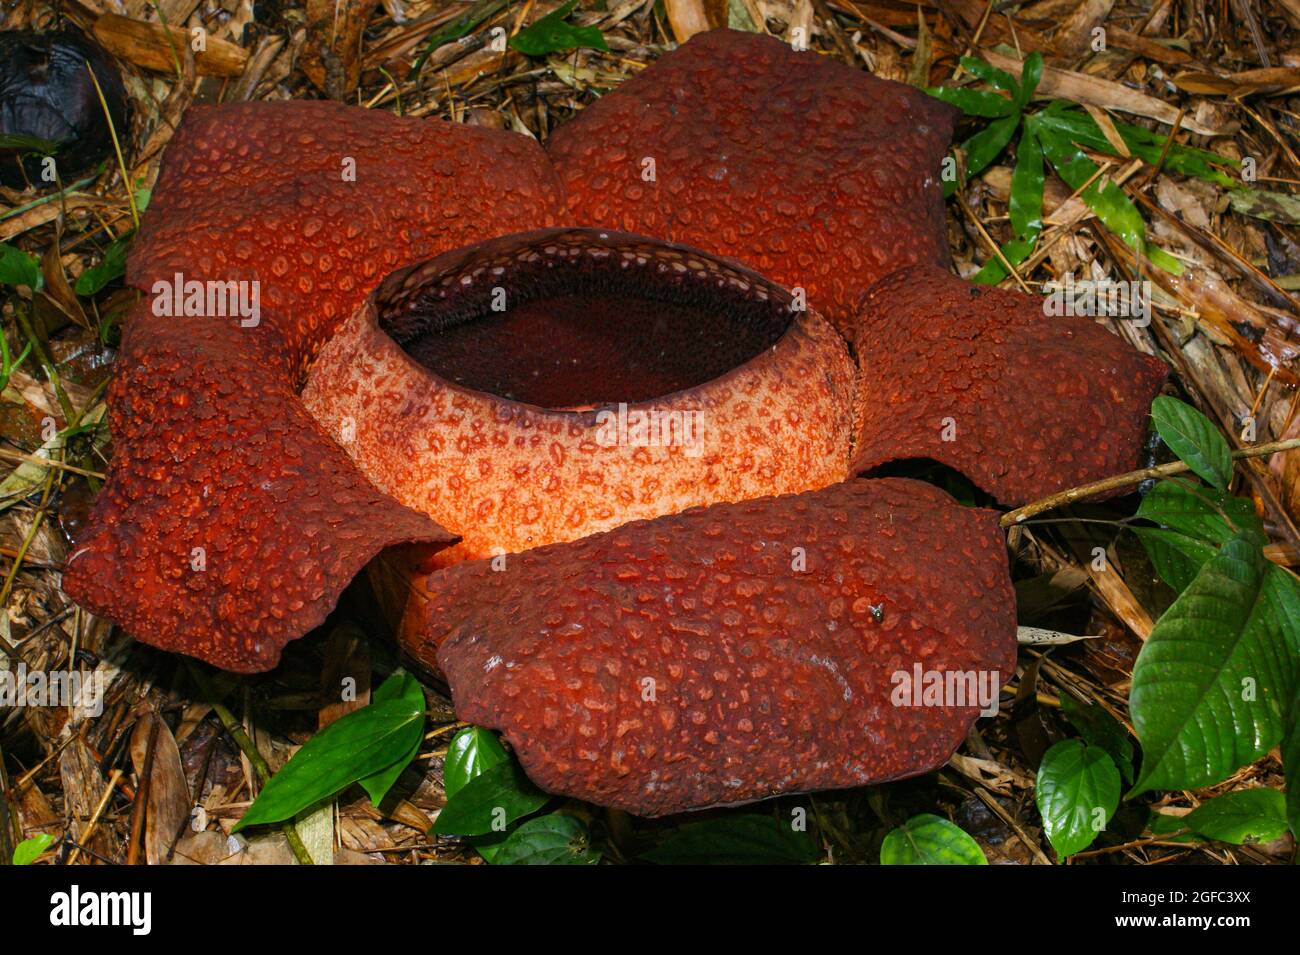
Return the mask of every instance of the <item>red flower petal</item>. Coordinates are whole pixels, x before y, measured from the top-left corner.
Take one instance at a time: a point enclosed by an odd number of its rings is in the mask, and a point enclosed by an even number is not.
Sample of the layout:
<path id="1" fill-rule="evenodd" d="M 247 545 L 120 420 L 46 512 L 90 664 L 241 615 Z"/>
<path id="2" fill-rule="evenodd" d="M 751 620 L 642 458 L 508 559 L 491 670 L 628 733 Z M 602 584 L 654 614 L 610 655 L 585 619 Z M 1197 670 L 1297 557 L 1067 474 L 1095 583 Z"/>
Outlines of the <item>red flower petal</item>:
<path id="1" fill-rule="evenodd" d="M 861 292 L 877 279 L 908 264 L 949 262 L 939 170 L 957 112 L 919 91 L 822 58 L 816 52 L 797 52 L 774 38 L 719 29 L 698 35 L 555 130 L 547 148 L 567 188 L 570 212 L 576 224 L 639 232 L 735 258 L 782 284 L 806 288 L 812 305 L 845 331 Z"/>
<path id="2" fill-rule="evenodd" d="M 325 103 L 249 103 L 190 112 L 175 136 L 129 263 L 128 279 L 153 294 L 129 319 L 109 402 L 116 447 L 108 482 L 64 575 L 65 590 L 88 609 L 124 624 L 138 639 L 240 672 L 274 667 L 283 645 L 321 622 L 353 574 L 384 545 L 414 540 L 446 544 L 455 537 L 377 491 L 308 416 L 295 393 L 300 370 L 321 343 L 390 270 L 402 265 L 518 228 L 550 225 L 558 207 L 556 184 L 542 149 L 525 137 Z M 160 315 L 180 282 L 259 282 L 260 322 L 243 328 L 238 317 Z"/>
<path id="3" fill-rule="evenodd" d="M 391 270 L 467 244 L 518 230 L 554 225 L 562 205 L 558 184 L 541 146 L 521 135 L 428 119 L 398 118 L 389 113 L 324 102 L 302 101 L 281 103 L 249 103 L 189 110 L 167 151 L 166 160 L 129 261 L 128 278 L 133 286 L 150 292 L 158 281 L 173 282 L 176 274 L 199 280 L 259 280 L 264 324 L 296 366 L 307 360 L 340 320 L 347 317 Z"/>
<path id="4" fill-rule="evenodd" d="M 1150 403 L 1168 373 L 1163 361 L 1140 353 L 1090 319 L 1045 316 L 1043 300 L 1017 292 L 972 285 L 942 270 L 921 268 L 893 274 L 873 287 L 865 298 L 853 339 L 861 370 L 859 393 L 861 429 L 855 466 L 858 473 L 889 461 L 925 457 L 956 468 L 1005 504 L 1017 504 L 1136 467 L 1146 433 Z"/>
<path id="5" fill-rule="evenodd" d="M 895 480 L 846 482 L 821 491 L 707 507 L 508 557 L 503 571 L 484 560 L 459 564 L 431 576 L 425 633 L 406 648 L 430 666 L 435 654 L 449 681 L 460 718 L 503 731 L 530 777 L 546 790 L 651 816 L 782 793 L 860 785 L 914 775 L 944 764 L 978 715 L 973 705 L 900 706 L 898 674 L 962 671 L 1008 679 L 1016 654 L 1014 601 L 995 514 L 958 506 L 942 492 L 917 481 Z"/>

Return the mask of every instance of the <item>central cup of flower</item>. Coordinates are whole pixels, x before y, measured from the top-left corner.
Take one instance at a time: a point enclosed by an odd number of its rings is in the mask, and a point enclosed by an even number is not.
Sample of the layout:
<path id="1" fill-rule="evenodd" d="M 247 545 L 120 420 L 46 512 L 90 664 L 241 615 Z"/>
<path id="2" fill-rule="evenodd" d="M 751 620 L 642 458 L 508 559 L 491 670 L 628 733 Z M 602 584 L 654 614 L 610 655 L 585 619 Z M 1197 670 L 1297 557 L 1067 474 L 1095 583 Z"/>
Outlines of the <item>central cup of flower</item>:
<path id="1" fill-rule="evenodd" d="M 851 445 L 854 368 L 846 347 L 832 327 L 793 293 L 744 268 L 688 248 L 616 232 L 566 228 L 515 234 L 452 252 L 390 275 L 324 347 L 309 373 L 302 399 L 311 413 L 380 489 L 462 537 L 461 543 L 435 557 L 436 565 L 530 549 L 699 505 L 821 488 L 846 478 Z"/>

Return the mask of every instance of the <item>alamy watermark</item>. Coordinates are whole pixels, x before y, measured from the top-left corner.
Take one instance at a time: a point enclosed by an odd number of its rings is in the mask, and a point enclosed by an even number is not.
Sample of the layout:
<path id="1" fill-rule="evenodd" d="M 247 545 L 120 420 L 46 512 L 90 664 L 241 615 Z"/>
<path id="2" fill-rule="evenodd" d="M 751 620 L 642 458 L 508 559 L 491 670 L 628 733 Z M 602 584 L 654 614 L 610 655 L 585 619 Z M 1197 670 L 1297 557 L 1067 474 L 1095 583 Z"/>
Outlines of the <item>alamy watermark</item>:
<path id="1" fill-rule="evenodd" d="M 982 716 L 992 716 L 998 714 L 1000 693 L 1000 672 L 996 670 L 927 670 L 919 662 L 914 664 L 912 670 L 895 670 L 891 676 L 891 682 L 894 686 L 890 699 L 893 705 L 899 707 L 957 707 L 978 706 Z"/>
<path id="2" fill-rule="evenodd" d="M 1075 280 L 1068 272 L 1062 280 L 1048 283 L 1043 287 L 1048 291 L 1043 303 L 1044 314 L 1050 317 L 1076 316 L 1125 318 L 1133 321 L 1136 327 L 1145 327 L 1151 323 L 1152 283 L 1144 280 Z"/>
<path id="3" fill-rule="evenodd" d="M 20 662 L 16 668 L 0 670 L 0 710 L 12 707 L 75 707 L 93 718 L 102 715 L 104 707 L 104 675 L 98 671 L 56 671 L 28 670 L 25 662 Z"/>
<path id="4" fill-rule="evenodd" d="M 152 312 L 157 317 L 239 317 L 241 327 L 250 328 L 260 324 L 260 282 L 256 280 L 208 280 L 186 279 L 183 273 L 176 272 L 171 280 L 159 279 L 152 287 Z"/>
<path id="5" fill-rule="evenodd" d="M 698 457 L 704 450 L 704 412 L 700 410 L 629 409 L 628 404 L 620 402 L 616 410 L 612 408 L 602 409 L 597 416 L 596 442 L 603 447 L 682 447 L 687 457 Z"/>

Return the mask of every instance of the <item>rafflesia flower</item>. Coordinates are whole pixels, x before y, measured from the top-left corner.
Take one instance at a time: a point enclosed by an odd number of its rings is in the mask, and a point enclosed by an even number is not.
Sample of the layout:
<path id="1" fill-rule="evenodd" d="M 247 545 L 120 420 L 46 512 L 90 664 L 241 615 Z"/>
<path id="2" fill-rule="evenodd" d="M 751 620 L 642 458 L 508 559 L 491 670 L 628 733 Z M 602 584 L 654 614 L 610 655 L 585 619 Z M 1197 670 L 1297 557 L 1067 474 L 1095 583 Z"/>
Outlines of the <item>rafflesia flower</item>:
<path id="1" fill-rule="evenodd" d="M 348 581 L 377 554 L 402 576 L 400 639 L 410 657 L 446 678 L 460 717 L 503 731 L 532 779 L 550 790 L 648 815 L 915 775 L 946 762 L 984 703 L 972 687 L 1011 677 L 1016 653 L 1014 599 L 997 518 L 915 480 L 859 478 L 866 469 L 904 458 L 931 458 L 957 469 L 1007 505 L 1134 466 L 1164 367 L 1089 320 L 1049 318 L 1030 296 L 974 287 L 949 274 L 939 169 L 955 121 L 951 109 L 914 90 L 757 36 L 721 31 L 700 35 L 558 128 L 544 148 L 523 135 L 313 102 L 194 108 L 175 135 L 129 264 L 128 281 L 147 293 L 127 323 L 110 400 L 117 449 L 91 525 L 68 560 L 64 586 L 78 601 L 149 643 L 244 673 L 273 668 L 285 644 L 321 623 Z M 970 677 L 970 697 L 935 699 L 908 684 L 932 674 Z"/>

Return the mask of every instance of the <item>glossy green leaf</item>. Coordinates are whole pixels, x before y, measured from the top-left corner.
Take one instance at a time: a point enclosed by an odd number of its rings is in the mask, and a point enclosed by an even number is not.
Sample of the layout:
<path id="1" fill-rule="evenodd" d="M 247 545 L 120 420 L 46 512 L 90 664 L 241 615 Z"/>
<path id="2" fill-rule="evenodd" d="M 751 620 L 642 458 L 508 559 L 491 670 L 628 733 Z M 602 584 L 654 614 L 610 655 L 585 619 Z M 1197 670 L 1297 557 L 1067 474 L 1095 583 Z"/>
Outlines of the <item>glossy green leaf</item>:
<path id="1" fill-rule="evenodd" d="M 43 288 L 43 275 L 37 258 L 11 245 L 0 243 L 0 285 L 23 286 L 35 291 Z"/>
<path id="2" fill-rule="evenodd" d="M 53 835 L 42 833 L 24 840 L 15 847 L 12 858 L 12 864 L 16 866 L 22 866 L 31 864 L 45 852 L 56 841 Z"/>
<path id="3" fill-rule="evenodd" d="M 444 790 L 448 799 L 454 797 L 470 780 L 488 770 L 510 759 L 499 739 L 492 731 L 476 726 L 471 726 L 459 731 L 450 743 L 444 762 L 443 774 Z"/>
<path id="4" fill-rule="evenodd" d="M 1025 120 L 1020 140 L 1017 146 L 1017 163 L 1012 176 L 1009 204 L 1010 219 L 1017 237 L 1002 247 L 1002 254 L 1012 266 L 1017 266 L 1032 254 L 1042 227 L 1042 214 L 1045 178 L 1042 148 L 1037 139 L 1033 118 Z M 990 256 L 972 280 L 976 284 L 997 284 L 1009 275 L 998 256 Z"/>
<path id="5" fill-rule="evenodd" d="M 1132 155 L 1136 156 L 1153 165 L 1162 160 L 1164 169 L 1207 180 L 1229 188 L 1237 187 L 1241 184 L 1218 167 L 1238 168 L 1241 162 L 1212 152 L 1175 143 L 1166 150 L 1167 136 L 1136 126 L 1118 121 L 1111 122 Z M 1056 101 L 1032 117 L 1036 122 L 1061 138 L 1095 152 L 1119 156 L 1118 152 L 1091 116 L 1085 111 L 1065 101 Z"/>
<path id="6" fill-rule="evenodd" d="M 317 733 L 270 779 L 250 808 L 234 827 L 234 832 L 249 826 L 282 821 L 338 793 L 351 784 L 391 766 L 409 752 L 410 728 L 413 723 L 422 728 L 424 721 L 423 697 L 417 706 L 405 697 L 372 704 L 347 714 Z"/>
<path id="7" fill-rule="evenodd" d="M 447 835 L 474 836 L 504 832 L 510 823 L 539 809 L 551 798 L 532 784 L 514 761 L 507 761 L 487 769 L 465 783 L 440 812 L 432 830 L 434 834 Z"/>
<path id="8" fill-rule="evenodd" d="M 402 772 L 418 754 L 424 733 L 424 720 L 412 722 L 406 731 L 408 742 L 407 751 L 390 766 L 358 781 L 370 796 L 373 805 L 377 808 Z M 418 682 L 411 674 L 398 670 L 389 677 L 372 695 L 372 704 L 381 703 L 391 700 L 401 700 L 413 707 L 417 706 L 423 711 L 425 704 L 423 693 Z"/>
<path id="9" fill-rule="evenodd" d="M 1065 740 L 1055 744 L 1044 754 L 1036 779 L 1036 801 L 1049 839 L 1058 856 L 1063 859 L 1088 847 L 1104 829 L 1118 805 L 1121 789 L 1120 775 L 1108 752 L 1098 746 L 1090 746 L 1079 740 Z"/>
<path id="10" fill-rule="evenodd" d="M 1277 745 L 1282 736 L 1284 711 L 1293 694 L 1297 663 L 1289 643 L 1300 616 L 1300 597 L 1289 583 L 1271 572 L 1257 540 L 1240 534 L 1221 547 L 1158 622 L 1140 652 L 1133 671 L 1129 702 L 1132 718 L 1144 755 L 1134 793 L 1157 789 L 1191 789 L 1216 783 Z"/>
<path id="11" fill-rule="evenodd" d="M 930 95 L 960 109 L 966 115 L 992 119 L 1006 116 L 1016 108 L 1012 98 L 987 91 L 963 87 L 931 87 L 924 90 Z"/>
<path id="12" fill-rule="evenodd" d="M 75 291 L 79 296 L 93 296 L 114 280 L 124 275 L 126 259 L 130 241 L 134 233 L 125 234 L 112 242 L 106 250 L 100 263 L 84 271 L 76 280 Z"/>
<path id="13" fill-rule="evenodd" d="M 605 51 L 609 49 L 599 29 L 595 27 L 581 27 L 568 23 L 566 19 L 577 5 L 577 0 L 571 0 L 518 33 L 508 41 L 511 47 L 529 56 L 543 56 L 547 54 L 582 48 L 587 48 Z"/>
<path id="14" fill-rule="evenodd" d="M 1072 190 L 1082 190 L 1080 197 L 1108 229 L 1115 233 L 1130 247 L 1143 253 L 1149 261 L 1174 274 L 1181 274 L 1182 266 L 1176 259 L 1145 241 L 1145 223 L 1136 207 L 1123 191 L 1105 176 L 1097 176 L 1098 166 L 1060 132 L 1041 124 L 1038 129 L 1038 137 L 1046 158 Z"/>
<path id="15" fill-rule="evenodd" d="M 492 861 L 500 865 L 592 865 L 599 862 L 600 853 L 592 849 L 586 827 L 577 819 L 568 815 L 555 813 L 525 821 L 505 839 Z"/>
<path id="16" fill-rule="evenodd" d="M 1206 838 L 1235 844 L 1268 842 L 1282 835 L 1287 830 L 1286 803 L 1282 792 L 1267 788 L 1254 788 L 1226 793 L 1209 800 L 1182 818 L 1183 825 Z"/>
<path id="17" fill-rule="evenodd" d="M 891 830 L 884 838 L 880 852 L 881 865 L 987 865 L 987 859 L 979 845 L 970 835 L 948 820 L 933 814 L 919 814 L 911 818 L 902 826 Z"/>
<path id="18" fill-rule="evenodd" d="M 1216 546 L 1182 533 L 1164 528 L 1133 527 L 1133 531 L 1137 535 L 1160 578 L 1176 591 L 1180 593 L 1193 581 L 1203 565 L 1218 551 Z"/>
<path id="19" fill-rule="evenodd" d="M 1192 481 L 1179 479 L 1160 481 L 1145 495 L 1136 515 L 1203 542 L 1217 545 L 1225 543 L 1238 533 L 1246 533 L 1262 544 L 1266 541 L 1262 526 L 1249 499 L 1230 496 Z"/>
<path id="20" fill-rule="evenodd" d="M 1062 693 L 1060 697 L 1063 713 L 1079 733 L 1084 742 L 1107 752 L 1126 782 L 1131 783 L 1133 779 L 1132 761 L 1134 754 L 1133 742 L 1124 726 L 1102 706 L 1096 702 L 1082 703 L 1068 693 Z"/>
<path id="21" fill-rule="evenodd" d="M 978 78 L 988 83 L 996 89 L 1010 93 L 1014 100 L 1019 98 L 1020 84 L 1011 74 L 984 61 L 974 57 L 962 56 L 959 61 L 962 68 Z"/>
<path id="22" fill-rule="evenodd" d="M 796 830 L 789 819 L 780 819 L 768 814 L 740 813 L 717 816 L 709 820 L 686 824 L 672 833 L 659 845 L 641 856 L 647 860 L 661 865 L 682 864 L 809 864 L 820 859 L 820 847 L 808 832 Z"/>
<path id="23" fill-rule="evenodd" d="M 1190 467 L 1192 471 L 1217 489 L 1226 490 L 1232 475 L 1231 451 L 1224 436 L 1204 414 L 1189 405 L 1174 398 L 1162 395 L 1155 398 L 1152 404 L 1151 414 L 1160 437 L 1179 458 Z"/>

